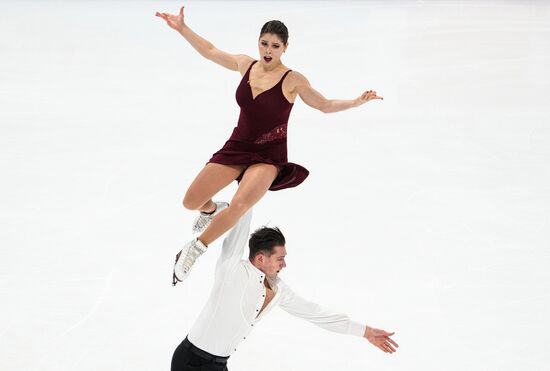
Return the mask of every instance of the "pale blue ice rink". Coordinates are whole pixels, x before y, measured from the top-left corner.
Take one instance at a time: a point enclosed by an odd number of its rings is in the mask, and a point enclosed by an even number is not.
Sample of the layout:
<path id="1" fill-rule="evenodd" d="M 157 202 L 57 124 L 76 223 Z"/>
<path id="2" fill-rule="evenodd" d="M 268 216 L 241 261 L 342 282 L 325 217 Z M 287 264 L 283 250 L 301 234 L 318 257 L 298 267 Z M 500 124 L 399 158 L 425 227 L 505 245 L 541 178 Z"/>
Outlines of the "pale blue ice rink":
<path id="1" fill-rule="evenodd" d="M 229 370 L 280 371 L 304 370 L 533 371 L 550 369 L 550 77 L 550 1 L 473 1 L 191 2 L 184 2 L 188 26 L 223 50 L 258 57 L 257 40 L 263 22 L 279 18 L 290 28 L 290 44 L 283 62 L 301 73 L 327 98 L 350 99 L 371 88 L 386 98 L 342 113 L 324 114 L 297 100 L 290 119 L 289 159 L 308 168 L 312 175 L 298 188 L 268 194 L 256 207 L 253 226 L 278 225 L 287 236 L 288 266 L 281 276 L 300 294 L 368 324 L 396 332 L 399 351 L 389 356 L 362 339 L 329 333 L 277 309 L 244 341 L 229 362 Z M 186 283 L 171 287 L 173 255 L 191 238 L 190 226 L 195 214 L 182 208 L 182 195 L 203 165 L 230 135 L 239 115 L 234 93 L 241 76 L 205 60 L 159 18 L 154 11 L 177 12 L 182 1 L 16 1 L 0 1 L 0 349 L 1 371 L 169 370 L 172 352 L 185 336 L 208 296 L 221 239 L 211 246 Z M 228 200 L 237 188 L 234 183 L 217 198 Z"/>

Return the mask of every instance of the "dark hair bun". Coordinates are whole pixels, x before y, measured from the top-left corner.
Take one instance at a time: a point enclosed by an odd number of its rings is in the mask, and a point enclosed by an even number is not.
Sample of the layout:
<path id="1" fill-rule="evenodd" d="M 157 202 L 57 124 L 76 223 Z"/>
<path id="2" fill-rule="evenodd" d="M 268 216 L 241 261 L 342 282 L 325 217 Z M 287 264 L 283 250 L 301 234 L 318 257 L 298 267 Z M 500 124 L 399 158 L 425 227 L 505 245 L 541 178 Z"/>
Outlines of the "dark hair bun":
<path id="1" fill-rule="evenodd" d="M 277 20 L 273 20 L 265 23 L 260 32 L 260 37 L 267 33 L 275 34 L 281 39 L 284 44 L 287 44 L 289 36 L 287 28 L 283 22 Z"/>

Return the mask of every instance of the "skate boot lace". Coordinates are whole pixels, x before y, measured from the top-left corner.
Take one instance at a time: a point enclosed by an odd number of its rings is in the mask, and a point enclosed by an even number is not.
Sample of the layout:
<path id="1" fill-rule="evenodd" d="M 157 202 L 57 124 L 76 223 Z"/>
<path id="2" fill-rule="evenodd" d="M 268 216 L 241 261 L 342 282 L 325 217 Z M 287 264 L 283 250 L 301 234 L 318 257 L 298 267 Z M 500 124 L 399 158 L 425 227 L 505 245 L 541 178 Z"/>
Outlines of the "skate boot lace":
<path id="1" fill-rule="evenodd" d="M 196 260 L 202 253 L 198 247 L 194 243 L 188 250 L 184 259 L 182 263 L 182 268 L 186 275 L 189 272 L 192 266 L 195 262 Z"/>
<path id="2" fill-rule="evenodd" d="M 203 228 L 209 224 L 212 218 L 212 216 L 211 214 L 205 215 L 201 213 L 199 217 L 198 217 L 193 229 L 195 230 L 199 230 Z"/>

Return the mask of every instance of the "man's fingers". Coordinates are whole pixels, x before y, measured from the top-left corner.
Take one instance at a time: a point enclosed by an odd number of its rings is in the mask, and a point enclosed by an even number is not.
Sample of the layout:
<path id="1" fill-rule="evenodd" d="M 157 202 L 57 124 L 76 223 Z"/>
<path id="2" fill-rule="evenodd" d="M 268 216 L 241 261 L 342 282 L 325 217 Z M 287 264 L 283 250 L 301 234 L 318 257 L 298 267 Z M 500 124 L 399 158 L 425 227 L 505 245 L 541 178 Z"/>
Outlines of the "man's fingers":
<path id="1" fill-rule="evenodd" d="M 184 6 L 182 6 L 180 10 L 180 13 L 179 13 L 182 17 L 184 13 Z"/>
<path id="2" fill-rule="evenodd" d="M 372 344 L 376 346 L 385 352 L 391 352 L 391 347 L 390 349 L 389 343 L 386 342 L 385 339 L 378 338 L 373 341 Z"/>
<path id="3" fill-rule="evenodd" d="M 387 353 L 391 353 L 391 350 L 388 345 L 384 344 L 383 343 L 383 347 Z"/>
<path id="4" fill-rule="evenodd" d="M 384 345 L 376 345 L 378 348 L 385 352 L 387 352 L 387 350 L 382 346 Z"/>
<path id="5" fill-rule="evenodd" d="M 395 346 L 395 347 L 399 347 L 399 345 L 392 339 L 388 337 L 387 340 L 389 342 Z"/>
<path id="6" fill-rule="evenodd" d="M 386 350 L 390 353 L 396 352 L 395 351 L 395 350 L 388 342 L 384 342 L 384 344 L 383 345 Z"/>

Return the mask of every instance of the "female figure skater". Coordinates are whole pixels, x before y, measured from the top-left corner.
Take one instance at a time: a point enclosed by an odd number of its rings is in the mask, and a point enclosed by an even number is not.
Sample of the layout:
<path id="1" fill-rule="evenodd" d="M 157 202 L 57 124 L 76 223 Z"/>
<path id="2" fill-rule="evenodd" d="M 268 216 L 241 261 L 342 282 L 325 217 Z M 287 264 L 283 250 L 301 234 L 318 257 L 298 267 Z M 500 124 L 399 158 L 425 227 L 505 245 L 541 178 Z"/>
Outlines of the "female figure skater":
<path id="1" fill-rule="evenodd" d="M 192 31 L 184 22 L 184 6 L 177 15 L 156 12 L 156 16 L 162 18 L 172 28 L 177 31 L 204 57 L 228 69 L 239 72 L 243 77 L 236 91 L 236 99 L 241 109 L 237 126 L 221 150 L 216 152 L 191 184 L 183 199 L 184 208 L 201 212 L 193 224 L 193 232 L 202 234 L 185 245 L 176 257 L 173 276 L 173 284 L 186 278 L 196 259 L 206 250 L 207 246 L 235 225 L 242 215 L 264 196 L 268 190 L 274 191 L 297 186 L 309 175 L 306 168 L 287 161 L 287 143 L 286 139 L 288 118 L 297 95 L 308 105 L 325 113 L 336 112 L 359 106 L 373 99 L 383 99 L 370 89 L 353 100 L 329 100 L 311 87 L 308 81 L 302 74 L 291 70 L 282 63 L 281 58 L 288 46 L 288 30 L 281 21 L 269 21 L 262 27 L 258 43 L 260 60 L 256 60 L 246 55 L 225 53 Z M 214 202 L 211 197 L 235 180 L 239 182 L 237 191 L 230 203 Z"/>

